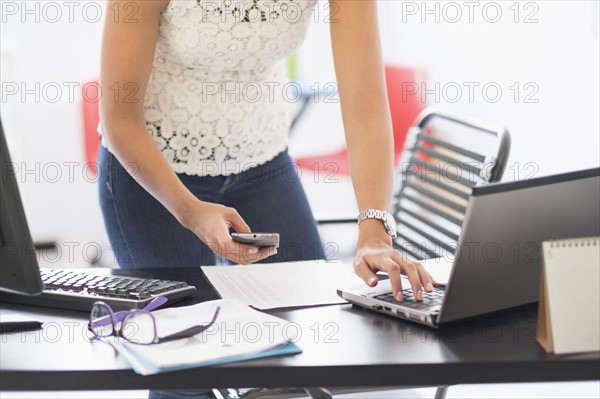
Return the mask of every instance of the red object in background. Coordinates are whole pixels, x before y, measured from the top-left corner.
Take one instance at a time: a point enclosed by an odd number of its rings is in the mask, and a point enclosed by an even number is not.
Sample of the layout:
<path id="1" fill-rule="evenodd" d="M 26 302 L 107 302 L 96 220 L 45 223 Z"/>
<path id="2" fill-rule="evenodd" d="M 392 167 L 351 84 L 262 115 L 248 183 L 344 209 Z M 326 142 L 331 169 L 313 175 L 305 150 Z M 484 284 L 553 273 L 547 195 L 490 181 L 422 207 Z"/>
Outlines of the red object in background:
<path id="1" fill-rule="evenodd" d="M 424 80 L 424 73 L 418 69 L 403 66 L 387 65 L 385 71 L 388 98 L 392 122 L 394 141 L 394 162 L 396 167 L 409 129 L 425 106 L 421 99 L 421 84 Z M 296 164 L 302 169 L 321 170 L 326 174 L 333 173 L 348 176 L 350 172 L 346 147 L 336 152 L 295 159 Z"/>
<path id="2" fill-rule="evenodd" d="M 97 157 L 99 146 L 99 136 L 97 130 L 99 119 L 99 109 L 100 91 L 98 80 L 85 83 L 82 89 L 82 101 L 84 146 L 85 154 L 85 160 L 90 172 L 97 176 Z"/>

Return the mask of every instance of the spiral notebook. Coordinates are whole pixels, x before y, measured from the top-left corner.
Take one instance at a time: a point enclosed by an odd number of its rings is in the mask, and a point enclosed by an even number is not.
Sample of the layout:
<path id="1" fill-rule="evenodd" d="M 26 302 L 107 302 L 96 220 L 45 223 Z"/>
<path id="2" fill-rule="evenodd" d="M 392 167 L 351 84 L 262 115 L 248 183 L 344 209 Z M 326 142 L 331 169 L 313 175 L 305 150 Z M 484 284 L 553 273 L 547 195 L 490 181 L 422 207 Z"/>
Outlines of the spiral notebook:
<path id="1" fill-rule="evenodd" d="M 537 339 L 546 351 L 558 354 L 576 353 L 600 350 L 600 237 L 588 237 L 584 238 L 542 242 L 543 254 L 541 272 Z"/>

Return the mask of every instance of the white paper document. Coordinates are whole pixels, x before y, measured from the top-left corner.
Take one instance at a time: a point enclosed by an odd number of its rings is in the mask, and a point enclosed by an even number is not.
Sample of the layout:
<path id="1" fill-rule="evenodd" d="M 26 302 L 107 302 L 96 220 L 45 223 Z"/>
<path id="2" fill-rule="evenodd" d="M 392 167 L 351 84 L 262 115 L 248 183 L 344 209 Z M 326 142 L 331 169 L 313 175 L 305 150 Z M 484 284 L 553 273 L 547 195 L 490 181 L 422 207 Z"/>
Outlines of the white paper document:
<path id="1" fill-rule="evenodd" d="M 338 288 L 362 282 L 354 273 L 351 265 L 338 262 L 312 261 L 297 262 L 225 266 L 204 266 L 202 270 L 219 293 L 223 299 L 234 299 L 259 309 L 267 309 L 348 303 L 337 295 Z"/>

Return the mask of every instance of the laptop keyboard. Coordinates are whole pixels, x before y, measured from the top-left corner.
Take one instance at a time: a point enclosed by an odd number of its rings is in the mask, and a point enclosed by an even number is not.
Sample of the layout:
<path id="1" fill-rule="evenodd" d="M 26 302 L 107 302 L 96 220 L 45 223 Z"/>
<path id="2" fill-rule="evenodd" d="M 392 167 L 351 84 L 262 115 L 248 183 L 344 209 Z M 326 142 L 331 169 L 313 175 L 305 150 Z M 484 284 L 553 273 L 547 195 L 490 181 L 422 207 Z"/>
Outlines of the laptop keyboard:
<path id="1" fill-rule="evenodd" d="M 405 306 L 413 309 L 420 310 L 439 311 L 441 308 L 445 294 L 445 287 L 441 286 L 442 287 L 437 287 L 431 292 L 423 291 L 423 301 L 417 301 L 413 295 L 412 290 L 410 289 L 403 290 L 403 301 L 401 302 L 396 301 L 392 292 L 373 297 L 376 299 L 393 304 Z"/>

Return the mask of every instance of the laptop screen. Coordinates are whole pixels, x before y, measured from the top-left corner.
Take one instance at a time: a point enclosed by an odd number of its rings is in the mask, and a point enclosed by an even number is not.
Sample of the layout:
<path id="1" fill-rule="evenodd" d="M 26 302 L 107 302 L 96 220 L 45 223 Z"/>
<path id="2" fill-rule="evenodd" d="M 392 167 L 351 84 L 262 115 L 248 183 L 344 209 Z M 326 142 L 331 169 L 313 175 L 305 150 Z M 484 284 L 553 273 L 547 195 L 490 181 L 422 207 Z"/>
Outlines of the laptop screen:
<path id="1" fill-rule="evenodd" d="M 491 184 L 475 188 L 469 201 L 467 212 L 446 297 L 441 322 L 464 318 L 466 314 L 474 315 L 534 302 L 538 300 L 541 253 L 542 241 L 600 235 L 600 168 L 587 170 L 515 182 Z"/>

